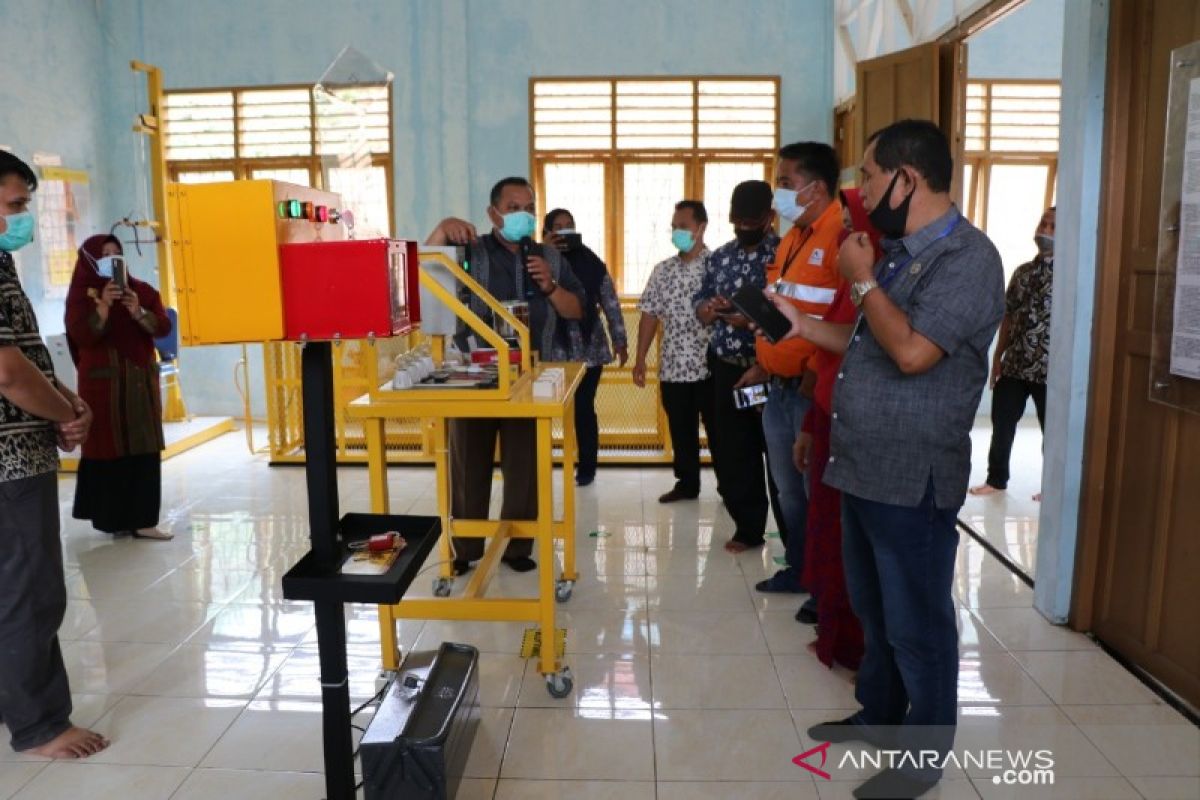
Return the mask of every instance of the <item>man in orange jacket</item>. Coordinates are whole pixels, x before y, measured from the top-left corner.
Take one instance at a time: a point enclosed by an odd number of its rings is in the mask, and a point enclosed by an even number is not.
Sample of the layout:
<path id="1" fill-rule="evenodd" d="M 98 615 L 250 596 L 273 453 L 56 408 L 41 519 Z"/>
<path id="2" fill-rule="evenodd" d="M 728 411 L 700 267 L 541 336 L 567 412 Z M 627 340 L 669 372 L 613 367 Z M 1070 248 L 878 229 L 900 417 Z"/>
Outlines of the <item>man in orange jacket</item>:
<path id="1" fill-rule="evenodd" d="M 785 146 L 779 153 L 774 204 L 779 216 L 792 224 L 767 272 L 767 284 L 799 309 L 818 318 L 829 308 L 841 280 L 837 265 L 838 240 L 844 227 L 837 186 L 840 168 L 834 149 L 825 143 L 801 142 Z M 811 401 L 811 387 L 802 388 L 802 379 L 817 348 L 807 340 L 793 339 L 772 344 L 759 337 L 756 348 L 757 364 L 745 373 L 738 385 L 769 383 L 769 392 L 762 419 L 771 473 L 778 487 L 785 526 L 787 566 L 757 585 L 758 591 L 802 593 L 807 590 L 799 583 L 803 568 L 807 497 L 804 474 L 796 468 L 791 451 Z M 810 600 L 797 614 L 798 621 L 816 623 L 815 603 Z"/>

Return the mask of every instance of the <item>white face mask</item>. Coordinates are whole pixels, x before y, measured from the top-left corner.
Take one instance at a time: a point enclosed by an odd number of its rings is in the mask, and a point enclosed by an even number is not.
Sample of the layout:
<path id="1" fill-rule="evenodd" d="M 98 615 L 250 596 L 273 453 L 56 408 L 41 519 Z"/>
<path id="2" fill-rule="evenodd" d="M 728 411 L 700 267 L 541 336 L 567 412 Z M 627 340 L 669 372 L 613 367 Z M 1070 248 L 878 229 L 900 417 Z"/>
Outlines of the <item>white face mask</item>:
<path id="1" fill-rule="evenodd" d="M 797 203 L 798 194 L 807 190 L 815 184 L 815 180 L 798 190 L 791 190 L 779 187 L 774 190 L 773 204 L 778 214 L 789 222 L 794 222 L 805 214 L 808 208 L 808 204 L 802 205 Z"/>

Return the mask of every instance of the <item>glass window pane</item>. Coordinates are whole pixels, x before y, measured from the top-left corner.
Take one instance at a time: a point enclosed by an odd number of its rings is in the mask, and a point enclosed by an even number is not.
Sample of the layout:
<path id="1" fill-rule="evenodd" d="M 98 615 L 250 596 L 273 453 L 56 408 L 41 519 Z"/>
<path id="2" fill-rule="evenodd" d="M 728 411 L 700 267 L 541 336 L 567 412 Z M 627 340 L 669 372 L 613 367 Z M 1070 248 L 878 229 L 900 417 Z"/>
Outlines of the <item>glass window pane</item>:
<path id="1" fill-rule="evenodd" d="M 387 172 L 381 165 L 367 167 L 341 168 L 336 167 L 327 169 L 327 183 L 329 190 L 342 195 L 343 207 L 352 210 L 355 221 L 355 237 L 360 238 L 391 235 L 391 219 L 388 205 Z M 416 233 L 409 231 L 409 236 Z"/>
<path id="2" fill-rule="evenodd" d="M 973 202 L 975 187 L 973 183 L 974 173 L 974 165 L 970 163 L 966 163 L 963 167 L 963 210 L 968 216 L 972 223 L 978 225 L 978 221 Z"/>
<path id="3" fill-rule="evenodd" d="M 213 170 L 211 171 L 188 171 L 176 173 L 175 181 L 179 183 L 191 184 L 210 183 L 228 181 L 234 180 L 234 173 L 230 170 Z"/>
<path id="4" fill-rule="evenodd" d="M 1032 237 L 1042 214 L 1049 168 L 1043 164 L 992 164 L 989 175 L 987 216 L 984 229 L 999 251 L 1004 263 L 1006 282 L 1016 268 L 1037 254 Z"/>
<path id="5" fill-rule="evenodd" d="M 308 168 L 258 168 L 251 171 L 252 179 L 268 179 L 282 181 L 303 186 L 313 186 Z"/>
<path id="6" fill-rule="evenodd" d="M 606 246 L 607 221 L 606 216 L 605 177 L 606 167 L 601 163 L 548 163 L 545 167 L 544 206 L 546 212 L 558 208 L 564 208 L 570 211 L 587 246 L 603 260 L 607 261 Z"/>
<path id="7" fill-rule="evenodd" d="M 709 216 L 709 220 L 705 240 L 710 249 L 715 249 L 734 238 L 733 228 L 729 221 L 730 202 L 733 190 L 740 183 L 747 180 L 763 180 L 765 173 L 764 164 L 759 162 L 709 162 L 704 165 L 704 202 Z"/>
<path id="8" fill-rule="evenodd" d="M 671 242 L 671 220 L 675 204 L 684 198 L 685 168 L 684 163 L 630 163 L 623 166 L 623 212 L 622 293 L 640 294 L 654 265 L 673 254 Z"/>

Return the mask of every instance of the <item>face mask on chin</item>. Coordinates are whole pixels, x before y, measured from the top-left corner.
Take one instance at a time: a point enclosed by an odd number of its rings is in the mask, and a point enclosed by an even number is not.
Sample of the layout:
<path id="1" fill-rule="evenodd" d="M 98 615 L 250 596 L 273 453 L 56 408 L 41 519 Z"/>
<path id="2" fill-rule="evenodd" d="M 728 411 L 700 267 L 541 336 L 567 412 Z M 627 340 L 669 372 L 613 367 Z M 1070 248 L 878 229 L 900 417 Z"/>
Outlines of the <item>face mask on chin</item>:
<path id="1" fill-rule="evenodd" d="M 898 169 L 893 178 L 874 209 L 868 215 L 869 220 L 884 236 L 890 239 L 899 239 L 905 235 L 908 214 L 911 202 L 915 189 L 909 192 L 896 208 L 890 208 L 890 201 L 893 190 L 902 173 Z"/>

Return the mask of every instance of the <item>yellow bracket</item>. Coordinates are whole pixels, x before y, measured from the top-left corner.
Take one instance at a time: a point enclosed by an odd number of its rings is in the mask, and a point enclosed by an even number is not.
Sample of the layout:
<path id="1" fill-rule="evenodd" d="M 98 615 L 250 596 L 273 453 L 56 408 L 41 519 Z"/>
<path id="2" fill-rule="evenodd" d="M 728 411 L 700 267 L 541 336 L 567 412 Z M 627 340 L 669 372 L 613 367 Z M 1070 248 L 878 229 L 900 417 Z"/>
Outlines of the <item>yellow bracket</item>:
<path id="1" fill-rule="evenodd" d="M 527 628 L 523 634 L 520 652 L 521 657 L 527 659 L 540 656 L 541 650 L 541 631 L 536 628 Z M 555 649 L 556 657 L 561 660 L 565 653 L 567 629 L 555 628 Z"/>
<path id="2" fill-rule="evenodd" d="M 144 224 L 157 232 L 157 259 L 159 270 L 159 288 L 164 304 L 178 309 L 170 243 L 166 235 L 168 219 L 166 152 L 161 122 L 163 109 L 163 81 L 161 68 L 135 60 L 130 62 L 131 70 L 147 74 L 147 95 L 148 111 L 138 115 L 138 121 L 133 127 L 134 131 L 148 136 L 150 140 L 148 154 L 155 221 Z M 188 418 L 178 374 L 167 385 L 163 415 L 164 421 L 181 421 Z"/>
<path id="3" fill-rule="evenodd" d="M 502 319 L 517 333 L 520 347 L 522 372 L 527 373 L 531 370 L 530 340 L 528 328 L 517 320 L 509 310 L 457 263 L 444 254 L 438 252 L 422 251 L 419 255 L 419 261 L 436 261 L 449 271 L 456 279 L 482 300 L 496 316 Z M 496 349 L 501 365 L 508 364 L 508 345 L 491 327 L 487 325 L 452 293 L 447 290 L 422 268 L 419 276 L 423 286 L 445 303 L 477 333 Z"/>

